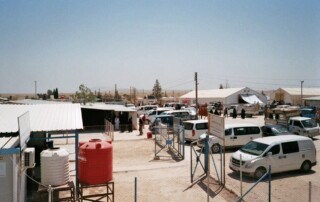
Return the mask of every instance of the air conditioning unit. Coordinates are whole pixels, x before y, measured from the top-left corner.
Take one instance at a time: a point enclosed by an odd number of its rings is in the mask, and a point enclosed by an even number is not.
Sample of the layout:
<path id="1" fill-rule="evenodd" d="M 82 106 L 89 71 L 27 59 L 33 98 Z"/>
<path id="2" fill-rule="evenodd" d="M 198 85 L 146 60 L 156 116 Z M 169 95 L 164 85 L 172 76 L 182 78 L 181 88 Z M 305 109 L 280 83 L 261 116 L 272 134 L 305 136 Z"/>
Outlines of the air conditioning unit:
<path id="1" fill-rule="evenodd" d="M 25 148 L 23 152 L 23 162 L 22 160 L 24 168 L 33 168 L 35 164 L 35 148 Z"/>

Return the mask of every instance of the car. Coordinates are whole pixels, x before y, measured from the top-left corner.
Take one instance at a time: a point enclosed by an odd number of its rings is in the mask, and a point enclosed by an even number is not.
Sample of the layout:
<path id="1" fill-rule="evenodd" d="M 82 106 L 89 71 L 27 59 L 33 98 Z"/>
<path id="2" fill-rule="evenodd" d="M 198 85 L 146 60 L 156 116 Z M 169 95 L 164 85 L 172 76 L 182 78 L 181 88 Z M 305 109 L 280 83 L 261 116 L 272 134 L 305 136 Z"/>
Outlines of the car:
<path id="1" fill-rule="evenodd" d="M 282 135 L 289 134 L 290 133 L 287 128 L 281 125 L 266 125 L 261 127 L 262 132 L 262 136 L 264 137 L 271 136 Z"/>
<path id="2" fill-rule="evenodd" d="M 145 114 L 147 111 L 155 109 L 159 106 L 156 105 L 143 105 L 145 106 L 141 106 L 137 107 L 137 114 L 139 118 L 140 116 Z"/>
<path id="3" fill-rule="evenodd" d="M 208 120 L 189 120 L 183 122 L 185 138 L 185 141 L 190 142 L 199 139 L 200 135 L 201 135 L 208 132 Z"/>
<path id="4" fill-rule="evenodd" d="M 166 111 L 161 114 L 168 115 L 172 115 L 177 118 L 179 118 L 183 121 L 188 120 L 192 119 L 191 118 L 190 112 L 187 110 L 168 110 L 170 111 Z"/>
<path id="5" fill-rule="evenodd" d="M 149 125 L 149 129 L 153 134 L 157 134 L 159 132 L 158 128 L 160 123 L 163 124 L 167 125 L 167 128 L 168 126 L 171 130 L 173 127 L 173 121 L 174 117 L 171 115 L 157 115 L 153 121 Z"/>
<path id="6" fill-rule="evenodd" d="M 160 115 L 163 113 L 163 112 L 173 110 L 170 108 L 158 108 L 156 109 L 150 110 L 146 115 L 146 122 L 149 124 L 153 122 L 155 118 L 155 116 Z"/>
<path id="7" fill-rule="evenodd" d="M 189 111 L 191 121 L 192 120 L 197 120 L 198 119 L 197 116 L 197 112 L 195 108 L 191 107 L 186 107 L 188 108 L 184 108 L 184 109 Z"/>

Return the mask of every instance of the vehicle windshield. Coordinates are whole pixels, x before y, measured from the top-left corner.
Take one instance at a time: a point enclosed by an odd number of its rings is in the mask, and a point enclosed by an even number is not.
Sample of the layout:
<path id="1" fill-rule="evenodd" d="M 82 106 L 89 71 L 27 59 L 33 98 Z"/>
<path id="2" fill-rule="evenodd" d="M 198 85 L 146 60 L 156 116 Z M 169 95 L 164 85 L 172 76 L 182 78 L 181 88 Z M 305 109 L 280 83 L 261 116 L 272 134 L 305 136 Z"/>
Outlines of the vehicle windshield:
<path id="1" fill-rule="evenodd" d="M 280 126 L 276 126 L 278 127 L 273 128 L 274 133 L 277 134 L 282 134 L 289 133 L 288 129 L 284 127 Z"/>
<path id="2" fill-rule="evenodd" d="M 310 128 L 317 127 L 317 126 L 316 122 L 312 119 L 307 119 L 309 120 L 305 120 L 301 121 L 305 129 L 306 128 Z"/>
<path id="3" fill-rule="evenodd" d="M 253 141 L 250 141 L 250 142 L 243 146 L 240 150 L 241 151 L 244 153 L 245 153 L 258 156 L 262 154 L 269 145 Z"/>

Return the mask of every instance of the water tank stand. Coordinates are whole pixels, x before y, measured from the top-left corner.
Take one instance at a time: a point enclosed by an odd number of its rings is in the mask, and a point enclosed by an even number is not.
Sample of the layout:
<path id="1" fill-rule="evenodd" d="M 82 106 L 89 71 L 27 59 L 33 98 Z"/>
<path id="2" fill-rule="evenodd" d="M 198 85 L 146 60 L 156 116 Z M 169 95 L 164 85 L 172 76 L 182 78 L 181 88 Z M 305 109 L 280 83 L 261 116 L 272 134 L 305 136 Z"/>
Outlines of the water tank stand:
<path id="1" fill-rule="evenodd" d="M 75 187 L 73 181 L 69 181 L 67 184 L 59 186 L 53 187 L 53 193 L 54 197 L 53 201 L 75 201 Z M 38 188 L 39 197 L 38 199 L 40 202 L 43 198 L 44 197 L 46 198 L 46 196 L 41 196 L 43 195 L 47 195 L 48 194 L 47 187 L 40 185 Z M 60 191 L 61 192 L 63 193 L 60 194 Z M 65 192 L 70 192 L 68 193 Z M 61 198 L 60 196 L 61 195 Z"/>
<path id="2" fill-rule="evenodd" d="M 114 182 L 112 181 L 110 181 L 105 183 L 92 185 L 87 184 L 79 183 L 79 189 L 80 201 L 101 201 L 101 199 L 106 198 L 108 202 L 114 202 Z M 90 190 L 94 190 L 92 189 L 100 189 L 99 194 L 90 194 Z"/>

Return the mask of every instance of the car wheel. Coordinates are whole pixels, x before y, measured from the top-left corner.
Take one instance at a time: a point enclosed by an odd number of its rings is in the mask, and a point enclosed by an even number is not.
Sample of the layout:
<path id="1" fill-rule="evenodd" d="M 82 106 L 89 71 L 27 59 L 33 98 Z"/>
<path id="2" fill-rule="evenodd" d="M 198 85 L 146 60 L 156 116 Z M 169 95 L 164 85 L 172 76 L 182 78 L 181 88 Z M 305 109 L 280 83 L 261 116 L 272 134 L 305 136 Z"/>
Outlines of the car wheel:
<path id="1" fill-rule="evenodd" d="M 302 164 L 300 169 L 302 170 L 300 171 L 307 172 L 311 170 L 311 165 L 310 161 L 304 161 L 303 164 Z"/>
<path id="2" fill-rule="evenodd" d="M 212 147 L 212 153 L 219 153 L 220 151 L 220 145 L 218 144 L 214 144 Z"/>
<path id="3" fill-rule="evenodd" d="M 256 179 L 260 179 L 267 171 L 265 168 L 261 167 L 260 167 L 257 169 L 256 170 L 254 174 L 254 178 Z"/>

